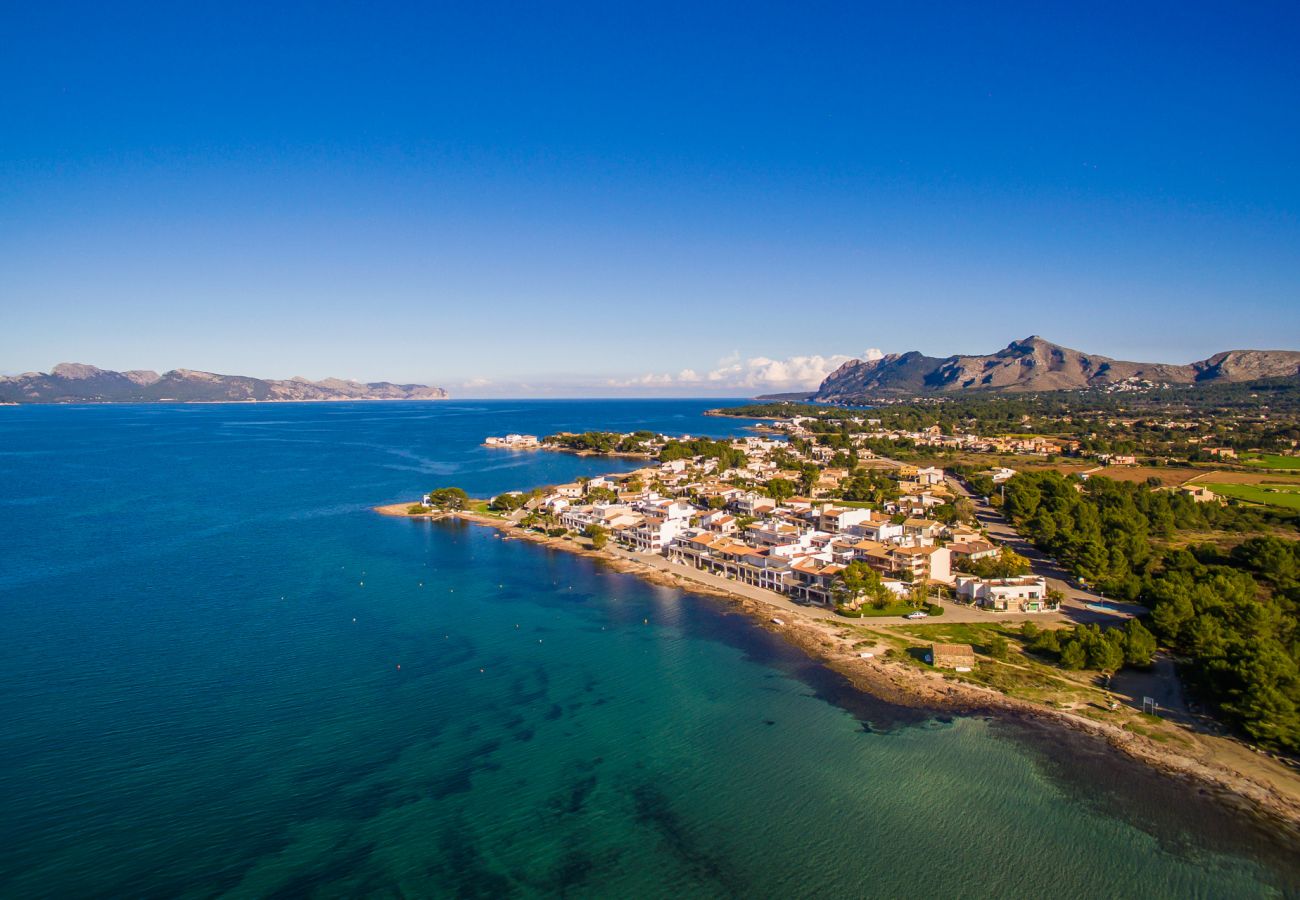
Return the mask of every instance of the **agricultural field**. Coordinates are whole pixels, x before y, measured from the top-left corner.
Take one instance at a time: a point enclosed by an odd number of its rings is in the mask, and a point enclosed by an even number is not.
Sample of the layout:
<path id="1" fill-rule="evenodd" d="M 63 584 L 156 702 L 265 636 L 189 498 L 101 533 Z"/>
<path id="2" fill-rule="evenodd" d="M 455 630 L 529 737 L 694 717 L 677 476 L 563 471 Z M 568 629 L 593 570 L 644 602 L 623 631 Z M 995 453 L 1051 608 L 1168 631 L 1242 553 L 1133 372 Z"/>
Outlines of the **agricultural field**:
<path id="1" fill-rule="evenodd" d="M 1260 456 L 1242 460 L 1243 464 L 1255 467 L 1277 469 L 1295 470 L 1300 471 L 1300 456 L 1286 456 L 1271 454 L 1265 454 Z"/>
<path id="2" fill-rule="evenodd" d="M 1164 486 L 1178 486 L 1203 473 L 1203 471 L 1187 467 L 1163 466 L 1107 466 L 1093 472 L 1093 476 L 1106 478 L 1116 481 L 1135 483 L 1144 483 L 1154 477 Z M 1072 473 L 1057 466 L 1056 469 L 1067 475 Z"/>
<path id="3" fill-rule="evenodd" d="M 1248 502 L 1294 510 L 1300 510 L 1300 484 L 1286 483 L 1264 483 L 1254 484 L 1198 482 L 1219 495 Z"/>

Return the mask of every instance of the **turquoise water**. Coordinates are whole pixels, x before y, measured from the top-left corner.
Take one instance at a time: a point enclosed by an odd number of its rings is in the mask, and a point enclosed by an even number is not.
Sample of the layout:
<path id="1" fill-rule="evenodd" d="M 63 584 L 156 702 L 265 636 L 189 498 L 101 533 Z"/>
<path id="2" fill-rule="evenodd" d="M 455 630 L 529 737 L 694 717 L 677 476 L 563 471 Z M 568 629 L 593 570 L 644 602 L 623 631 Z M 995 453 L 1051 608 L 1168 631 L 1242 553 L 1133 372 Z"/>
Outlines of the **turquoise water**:
<path id="1" fill-rule="evenodd" d="M 703 401 L 537 402 L 0 408 L 0 589 L 6 626 L 0 683 L 0 896 L 37 896 L 668 896 L 1239 897 L 1295 894 L 1300 881 L 1292 848 L 1263 828 L 1078 738 L 1030 725 L 933 716 L 876 702 L 711 600 L 644 583 L 589 562 L 467 525 L 383 519 L 367 509 L 449 482 L 481 495 L 619 468 L 627 463 L 479 448 L 485 434 L 599 427 L 735 434 L 745 423 L 699 417 Z"/>

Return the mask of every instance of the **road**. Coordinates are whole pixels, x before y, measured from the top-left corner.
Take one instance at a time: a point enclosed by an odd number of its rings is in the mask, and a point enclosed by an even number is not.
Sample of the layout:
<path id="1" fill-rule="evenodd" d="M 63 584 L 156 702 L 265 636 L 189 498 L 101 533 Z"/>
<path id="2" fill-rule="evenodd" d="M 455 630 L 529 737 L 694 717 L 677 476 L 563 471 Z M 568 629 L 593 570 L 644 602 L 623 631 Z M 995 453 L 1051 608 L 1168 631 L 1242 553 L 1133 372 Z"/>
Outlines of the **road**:
<path id="1" fill-rule="evenodd" d="M 1045 579 L 1049 588 L 1061 591 L 1067 597 L 1061 608 L 1061 615 L 1070 621 L 1087 623 L 1114 624 L 1145 612 L 1145 608 L 1138 605 L 1108 599 L 1097 593 L 1077 587 L 1071 580 L 1069 574 L 1058 561 L 1043 553 L 1019 533 L 1005 516 L 955 477 L 947 475 L 946 482 L 957 495 L 968 498 L 974 504 L 978 521 L 993 541 L 1006 545 L 1029 560 L 1032 573 Z M 1089 604 L 1103 604 L 1113 611 L 1089 608 Z"/>

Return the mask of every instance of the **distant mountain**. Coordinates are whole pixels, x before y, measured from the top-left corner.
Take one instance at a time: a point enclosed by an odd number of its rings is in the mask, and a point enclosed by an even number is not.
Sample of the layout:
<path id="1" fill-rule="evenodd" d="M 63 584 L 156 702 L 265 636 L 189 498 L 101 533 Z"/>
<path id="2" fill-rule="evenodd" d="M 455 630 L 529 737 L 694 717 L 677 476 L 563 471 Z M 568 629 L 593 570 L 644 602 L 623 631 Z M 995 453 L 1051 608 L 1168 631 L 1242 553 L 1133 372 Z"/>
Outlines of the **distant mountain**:
<path id="1" fill-rule="evenodd" d="M 25 403 L 138 402 L 321 401 L 345 400 L 446 399 L 448 393 L 442 388 L 411 384 L 361 383 L 331 378 L 315 382 L 299 377 L 287 380 L 267 380 L 244 376 L 223 375 L 178 368 L 162 374 L 146 370 L 114 372 L 83 364 L 65 363 L 57 366 L 49 373 L 27 373 L 16 376 L 0 376 L 0 402 Z"/>
<path id="2" fill-rule="evenodd" d="M 1101 387 L 1132 381 L 1169 384 L 1224 383 L 1300 375 L 1300 351 L 1233 350 L 1217 354 L 1208 359 L 1186 365 L 1120 361 L 1059 346 L 1034 335 L 989 355 L 958 355 L 945 358 L 927 357 L 918 352 L 887 355 L 877 360 L 850 360 L 828 376 L 812 396 L 816 401 L 841 402 L 894 396 L 971 391 L 1006 392 L 1052 391 Z"/>

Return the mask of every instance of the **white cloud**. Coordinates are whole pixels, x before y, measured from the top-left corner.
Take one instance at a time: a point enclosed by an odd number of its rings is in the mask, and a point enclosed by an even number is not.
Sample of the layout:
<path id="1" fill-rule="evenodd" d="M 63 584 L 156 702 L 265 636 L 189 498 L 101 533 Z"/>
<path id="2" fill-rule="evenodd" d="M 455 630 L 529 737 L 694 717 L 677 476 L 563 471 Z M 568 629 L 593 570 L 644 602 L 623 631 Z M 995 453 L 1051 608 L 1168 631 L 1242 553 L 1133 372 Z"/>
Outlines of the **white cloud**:
<path id="1" fill-rule="evenodd" d="M 473 377 L 466 380 L 462 383 L 462 387 L 469 389 L 485 387 L 492 384 L 492 380 L 484 377 Z"/>
<path id="2" fill-rule="evenodd" d="M 649 373 L 629 379 L 609 379 L 607 385 L 619 388 L 689 386 L 707 383 L 711 389 L 735 389 L 772 392 L 808 390 L 814 389 L 835 369 L 854 358 L 872 360 L 881 358 L 884 353 L 873 347 L 859 357 L 837 354 L 828 356 L 816 355 L 800 355 L 778 360 L 761 356 L 745 358 L 734 352 L 720 360 L 717 365 L 703 376 L 693 369 L 684 369 L 676 376 L 666 373 Z"/>

